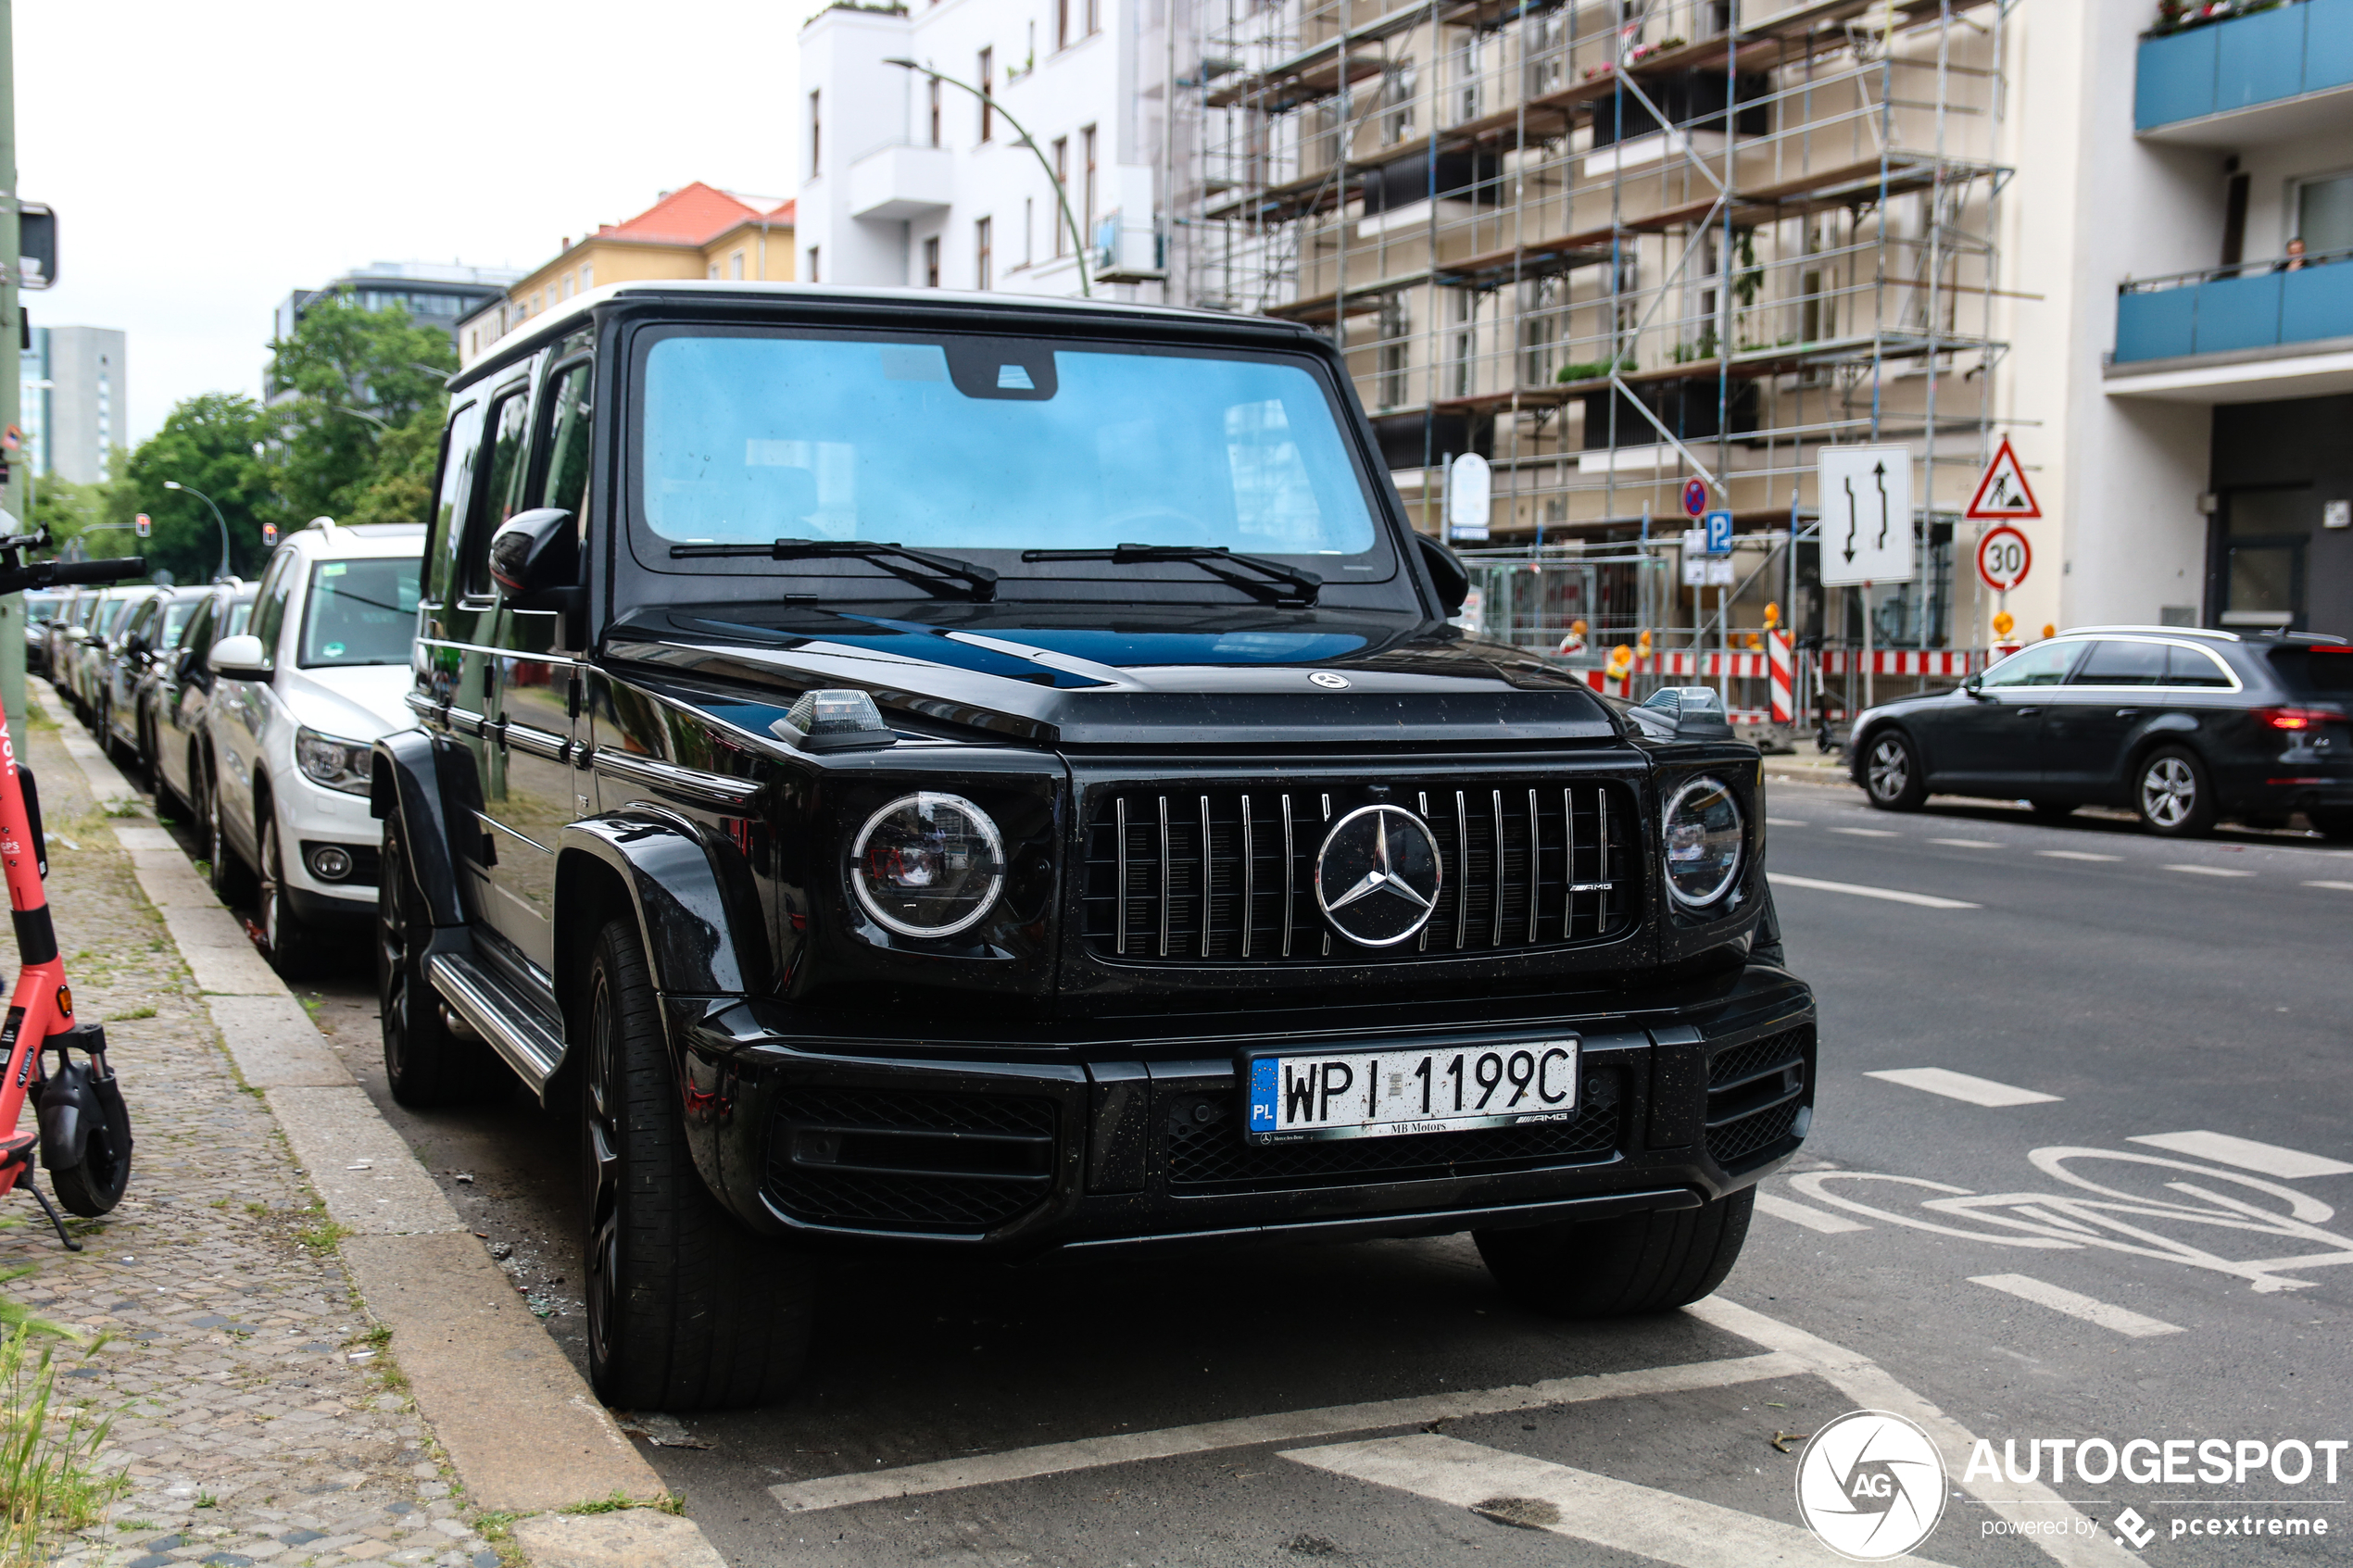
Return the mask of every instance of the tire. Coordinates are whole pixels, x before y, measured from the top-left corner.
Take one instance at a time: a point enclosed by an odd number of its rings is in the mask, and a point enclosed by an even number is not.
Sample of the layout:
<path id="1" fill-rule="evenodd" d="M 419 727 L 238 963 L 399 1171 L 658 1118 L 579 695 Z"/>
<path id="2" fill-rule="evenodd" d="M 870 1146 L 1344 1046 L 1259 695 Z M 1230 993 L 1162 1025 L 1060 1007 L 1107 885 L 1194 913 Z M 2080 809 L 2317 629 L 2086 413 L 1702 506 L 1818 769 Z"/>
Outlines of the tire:
<path id="1" fill-rule="evenodd" d="M 1730 1273 L 1743 1245 L 1753 1213 L 1754 1188 L 1747 1188 L 1693 1210 L 1645 1212 L 1582 1223 L 1564 1222 L 1525 1228 L 1476 1231 L 1473 1237 L 1488 1268 L 1506 1294 L 1525 1307 L 1557 1318 L 1588 1319 L 1654 1313 L 1675 1310 L 1711 1294 Z"/>
<path id="2" fill-rule="evenodd" d="M 2307 813 L 2310 825 L 2326 839 L 2337 842 L 2353 841 L 2353 810 L 2337 810 L 2321 809 Z"/>
<path id="3" fill-rule="evenodd" d="M 210 887 L 224 904 L 240 904 L 247 900 L 255 890 L 251 872 L 230 843 L 225 833 L 215 763 L 208 757 L 197 784 L 201 793 L 199 825 L 209 866 L 208 880 Z"/>
<path id="4" fill-rule="evenodd" d="M 385 819 L 376 919 L 376 971 L 384 1064 L 391 1094 L 403 1106 L 421 1109 L 459 1103 L 475 1096 L 484 1085 L 490 1062 L 481 1044 L 458 1036 L 445 1022 L 441 1005 L 425 971 L 426 950 L 433 931 L 424 897 L 410 872 L 396 815 Z"/>
<path id="5" fill-rule="evenodd" d="M 2076 809 L 2075 803 L 2042 799 L 2028 801 L 2030 810 L 2036 820 L 2048 822 L 2061 822 L 2072 815 Z"/>
<path id="6" fill-rule="evenodd" d="M 2184 747 L 2168 746 L 2155 750 L 2142 760 L 2135 774 L 2134 805 L 2148 831 L 2170 837 L 2201 837 L 2212 832 L 2217 813 L 2210 779 L 2201 759 Z"/>
<path id="7" fill-rule="evenodd" d="M 257 914 L 272 965 L 283 979 L 305 978 L 321 968 L 322 945 L 316 927 L 296 918 L 285 897 L 283 847 L 273 808 L 265 812 L 261 834 L 261 865 L 257 885 Z"/>
<path id="8" fill-rule="evenodd" d="M 1882 810 L 1909 812 L 1919 809 L 1926 799 L 1927 790 L 1916 746 L 1905 732 L 1887 727 L 1870 736 L 1862 757 L 1862 774 L 1870 805 Z"/>
<path id="9" fill-rule="evenodd" d="M 82 1218 L 97 1218 L 114 1210 L 126 1192 L 131 1174 L 133 1141 L 127 1110 L 122 1101 L 119 1085 L 110 1080 L 100 1086 L 99 1100 L 105 1114 L 107 1137 L 104 1150 L 94 1134 L 85 1147 L 84 1157 L 77 1166 L 50 1172 L 51 1185 L 61 1207 Z"/>
<path id="10" fill-rule="evenodd" d="M 796 1380 L 805 1361 L 813 1308 L 807 1264 L 774 1243 L 752 1237 L 708 1194 L 692 1161 L 649 969 L 635 925 L 615 918 L 598 932 L 588 965 L 581 1080 L 587 1331 L 591 1381 L 599 1398 L 615 1408 L 674 1411 L 752 1406 L 779 1400 Z"/>
<path id="11" fill-rule="evenodd" d="M 170 782 L 167 771 L 163 765 L 161 749 L 151 719 L 143 728 L 143 753 L 150 778 L 156 805 L 159 816 L 183 810 L 184 807 Z"/>

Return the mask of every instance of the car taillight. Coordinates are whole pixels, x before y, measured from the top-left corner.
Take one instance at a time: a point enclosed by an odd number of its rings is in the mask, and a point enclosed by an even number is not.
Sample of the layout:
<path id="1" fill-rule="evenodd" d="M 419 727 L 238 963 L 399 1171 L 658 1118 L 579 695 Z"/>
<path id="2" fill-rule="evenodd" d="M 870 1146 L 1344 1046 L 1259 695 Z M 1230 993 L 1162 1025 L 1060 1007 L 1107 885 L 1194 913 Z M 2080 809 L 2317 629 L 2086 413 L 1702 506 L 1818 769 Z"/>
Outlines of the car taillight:
<path id="1" fill-rule="evenodd" d="M 2331 710 L 2283 706 L 2258 709 L 2256 716 L 2260 722 L 2275 730 L 2286 732 L 2302 732 L 2311 730 L 2339 719 L 2341 715 Z"/>

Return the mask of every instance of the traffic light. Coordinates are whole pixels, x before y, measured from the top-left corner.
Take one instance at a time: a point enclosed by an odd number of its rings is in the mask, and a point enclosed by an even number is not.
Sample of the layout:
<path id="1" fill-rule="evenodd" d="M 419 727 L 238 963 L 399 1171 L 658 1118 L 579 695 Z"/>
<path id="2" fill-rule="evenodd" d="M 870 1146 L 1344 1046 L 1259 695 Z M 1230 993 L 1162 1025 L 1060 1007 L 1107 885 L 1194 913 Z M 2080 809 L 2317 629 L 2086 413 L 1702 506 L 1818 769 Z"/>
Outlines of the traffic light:
<path id="1" fill-rule="evenodd" d="M 151 536 L 152 527 L 150 516 L 143 512 L 135 515 L 134 521 L 134 531 L 137 537 L 145 539 Z"/>
<path id="2" fill-rule="evenodd" d="M 273 548 L 278 542 L 279 531 L 276 524 L 266 522 L 262 526 L 262 536 L 265 546 Z"/>
<path id="3" fill-rule="evenodd" d="M 42 203 L 21 202 L 19 210 L 19 286 L 32 291 L 53 287 L 57 276 L 57 220 L 53 209 Z"/>

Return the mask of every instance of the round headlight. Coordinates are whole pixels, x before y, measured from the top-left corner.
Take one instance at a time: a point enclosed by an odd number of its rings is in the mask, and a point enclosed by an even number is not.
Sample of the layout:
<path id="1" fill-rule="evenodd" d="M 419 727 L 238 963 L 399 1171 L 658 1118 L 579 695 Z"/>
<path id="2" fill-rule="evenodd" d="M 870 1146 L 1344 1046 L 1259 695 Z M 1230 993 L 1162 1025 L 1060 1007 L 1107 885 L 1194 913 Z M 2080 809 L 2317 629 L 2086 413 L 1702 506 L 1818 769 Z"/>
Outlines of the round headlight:
<path id="1" fill-rule="evenodd" d="M 996 901 L 1005 878 L 1002 843 L 995 824 L 979 807 L 958 796 L 925 792 L 898 798 L 872 814 L 859 834 L 851 849 L 851 880 L 861 905 L 875 921 L 895 933 L 915 937 L 940 937 L 959 933 L 982 919 Z"/>
<path id="2" fill-rule="evenodd" d="M 1743 833 L 1741 813 L 1730 790 L 1717 779 L 1704 777 L 1685 783 L 1671 797 L 1664 817 L 1665 868 L 1668 888 L 1678 901 L 1689 907 L 1705 907 L 1719 900 L 1735 882 L 1742 865 Z"/>

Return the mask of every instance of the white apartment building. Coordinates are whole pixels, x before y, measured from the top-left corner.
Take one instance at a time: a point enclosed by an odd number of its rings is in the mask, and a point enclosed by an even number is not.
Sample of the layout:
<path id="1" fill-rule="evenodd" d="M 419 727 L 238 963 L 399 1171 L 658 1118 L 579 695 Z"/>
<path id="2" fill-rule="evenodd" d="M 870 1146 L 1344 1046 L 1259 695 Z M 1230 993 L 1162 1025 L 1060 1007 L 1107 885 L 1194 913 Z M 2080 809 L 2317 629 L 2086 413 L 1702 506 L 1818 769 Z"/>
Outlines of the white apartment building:
<path id="1" fill-rule="evenodd" d="M 1081 293 L 1081 257 L 1098 296 L 1159 301 L 1163 297 L 1161 195 L 1169 186 L 1164 112 L 1172 65 L 1166 34 L 1148 0 L 917 0 L 913 9 L 837 5 L 812 19 L 799 35 L 798 276 L 812 282 L 1002 290 L 1073 296 Z M 990 94 L 1002 107 L 993 111 L 973 94 L 886 62 L 909 58 Z M 1066 220 L 1046 165 L 1051 164 L 1069 196 Z"/>

